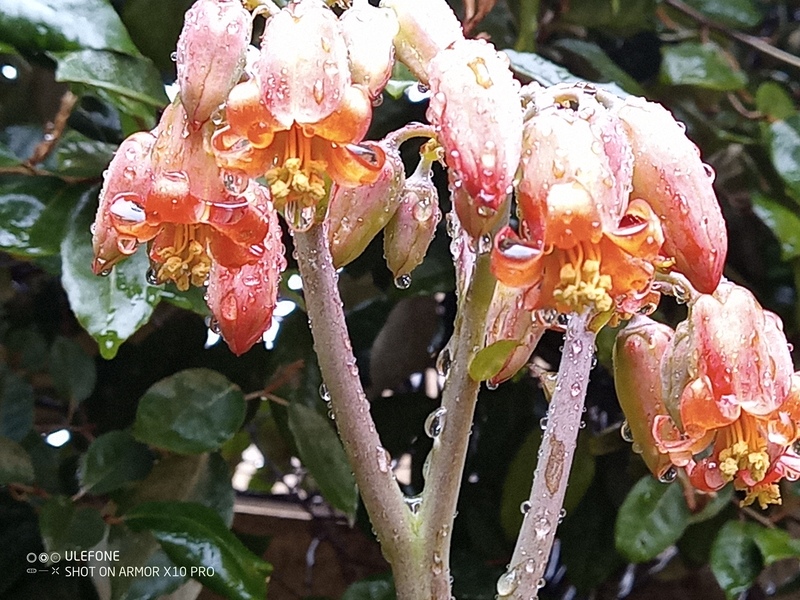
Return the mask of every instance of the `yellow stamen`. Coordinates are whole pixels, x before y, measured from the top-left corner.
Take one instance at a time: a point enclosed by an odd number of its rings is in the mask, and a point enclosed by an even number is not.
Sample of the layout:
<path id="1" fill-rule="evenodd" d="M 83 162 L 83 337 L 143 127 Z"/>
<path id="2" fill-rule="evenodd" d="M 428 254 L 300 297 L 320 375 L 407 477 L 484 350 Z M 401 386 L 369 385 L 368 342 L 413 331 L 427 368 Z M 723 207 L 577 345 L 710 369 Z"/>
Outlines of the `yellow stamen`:
<path id="1" fill-rule="evenodd" d="M 297 202 L 299 206 L 314 206 L 326 197 L 325 180 L 324 176 L 326 165 L 325 161 L 313 160 L 312 153 L 311 138 L 305 135 L 298 126 L 293 126 L 288 133 L 288 139 L 284 148 L 284 156 L 282 164 L 267 171 L 265 177 L 269 185 L 273 201 L 278 208 L 282 209 L 289 202 Z"/>
<path id="2" fill-rule="evenodd" d="M 560 281 L 553 293 L 556 303 L 563 306 L 569 311 L 582 312 L 584 308 L 592 306 L 599 313 L 609 312 L 613 306 L 613 300 L 608 292 L 612 286 L 612 281 L 610 275 L 600 275 L 601 258 L 597 245 L 580 243 L 576 246 L 560 253 L 561 268 L 559 274 Z"/>
<path id="3" fill-rule="evenodd" d="M 759 505 L 762 510 L 767 508 L 771 504 L 782 504 L 782 500 L 779 487 L 776 483 L 761 487 L 755 487 L 749 490 L 745 498 L 740 503 L 740 507 L 748 506 L 758 501 Z"/>
<path id="4" fill-rule="evenodd" d="M 205 237 L 202 232 L 197 226 L 189 225 L 177 226 L 173 245 L 159 250 L 159 255 L 163 261 L 157 270 L 157 278 L 161 283 L 173 281 L 178 289 L 182 291 L 188 290 L 190 286 L 204 286 L 210 271 L 211 261 L 206 251 L 205 244 Z"/>

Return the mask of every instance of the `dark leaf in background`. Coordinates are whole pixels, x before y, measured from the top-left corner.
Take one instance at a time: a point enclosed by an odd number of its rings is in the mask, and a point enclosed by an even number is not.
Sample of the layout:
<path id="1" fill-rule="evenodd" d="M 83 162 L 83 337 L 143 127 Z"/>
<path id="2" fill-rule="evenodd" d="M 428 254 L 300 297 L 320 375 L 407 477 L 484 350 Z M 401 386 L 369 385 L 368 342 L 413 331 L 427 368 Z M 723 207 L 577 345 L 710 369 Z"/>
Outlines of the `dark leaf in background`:
<path id="1" fill-rule="evenodd" d="M 661 65 L 661 78 L 664 83 L 679 86 L 693 86 L 716 91 L 731 91 L 741 89 L 747 82 L 747 77 L 743 72 L 729 62 L 728 58 L 723 54 L 721 48 L 712 42 L 702 44 L 694 42 L 685 42 L 675 45 L 663 47 L 663 59 Z"/>
<path id="2" fill-rule="evenodd" d="M 28 484 L 33 483 L 35 477 L 33 465 L 31 458 L 22 446 L 15 442 L 5 437 L 0 437 L 0 486 L 10 483 L 17 483 Z"/>
<path id="3" fill-rule="evenodd" d="M 50 349 L 49 369 L 55 387 L 64 399 L 69 400 L 72 405 L 76 405 L 88 398 L 94 388 L 96 380 L 96 371 L 94 359 L 86 354 L 81 346 L 76 342 L 68 338 L 59 336 L 55 339 Z"/>
<path id="4" fill-rule="evenodd" d="M 734 600 L 751 587 L 763 566 L 763 560 L 753 536 L 754 532 L 758 530 L 758 526 L 752 523 L 729 521 L 720 530 L 711 549 L 710 566 L 720 586 L 725 593 L 728 600 Z"/>
<path id="5" fill-rule="evenodd" d="M 134 440 L 130 433 L 123 431 L 111 431 L 95 439 L 81 459 L 79 474 L 82 491 L 94 494 L 104 494 L 146 477 L 152 467 L 152 455 L 146 446 Z"/>
<path id="6" fill-rule="evenodd" d="M 26 436 L 33 426 L 34 397 L 32 388 L 30 384 L 0 363 L 0 436 L 6 437 L 15 442 L 21 442 Z"/>
<path id="7" fill-rule="evenodd" d="M 105 535 L 106 525 L 98 509 L 86 506 L 77 506 L 68 498 L 61 496 L 51 497 L 42 507 L 39 516 L 40 528 L 46 549 L 50 552 L 57 552 L 63 556 L 64 550 L 89 550 L 100 542 Z"/>

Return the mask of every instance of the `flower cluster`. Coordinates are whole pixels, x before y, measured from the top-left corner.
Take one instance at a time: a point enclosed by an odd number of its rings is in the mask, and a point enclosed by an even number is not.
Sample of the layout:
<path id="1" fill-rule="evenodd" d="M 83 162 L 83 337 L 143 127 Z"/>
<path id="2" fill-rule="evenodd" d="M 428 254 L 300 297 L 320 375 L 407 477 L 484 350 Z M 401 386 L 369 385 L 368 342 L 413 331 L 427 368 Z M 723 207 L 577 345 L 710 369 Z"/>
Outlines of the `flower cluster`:
<path id="1" fill-rule="evenodd" d="M 685 469 L 693 486 L 704 492 L 716 491 L 732 480 L 735 487 L 746 492 L 743 505 L 758 501 L 762 508 L 771 503 L 781 503 L 777 481 L 783 478 L 794 480 L 800 477 L 800 457 L 794 447 L 800 436 L 800 373 L 794 373 L 789 349 L 778 316 L 762 309 L 751 293 L 744 288 L 725 282 L 711 295 L 698 295 L 690 304 L 688 317 L 675 331 L 642 317 L 630 323 L 619 335 L 615 350 L 615 374 L 619 396 L 632 427 L 635 441 L 642 447 L 647 464 L 658 476 L 671 466 Z"/>

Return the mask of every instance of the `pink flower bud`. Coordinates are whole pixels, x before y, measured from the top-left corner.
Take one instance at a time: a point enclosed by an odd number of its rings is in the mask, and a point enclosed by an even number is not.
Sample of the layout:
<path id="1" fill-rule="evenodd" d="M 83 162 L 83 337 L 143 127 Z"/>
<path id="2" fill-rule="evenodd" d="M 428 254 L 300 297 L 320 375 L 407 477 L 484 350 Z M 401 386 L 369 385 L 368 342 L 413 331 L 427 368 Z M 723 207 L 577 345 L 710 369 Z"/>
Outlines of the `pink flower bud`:
<path id="1" fill-rule="evenodd" d="M 320 0 L 305 0 L 292 3 L 268 20 L 263 35 L 258 72 L 267 109 L 284 128 L 289 128 L 294 123 L 316 123 L 331 114 L 339 106 L 346 89 L 351 83 L 349 71 L 347 48 L 337 16 Z"/>
<path id="2" fill-rule="evenodd" d="M 510 352 L 501 370 L 488 382 L 490 386 L 496 385 L 514 376 L 529 360 L 532 353 L 547 328 L 534 317 L 534 312 L 525 307 L 525 298 L 527 291 L 523 289 L 510 287 L 498 282 L 487 316 L 487 333 L 486 346 L 505 340 L 512 340 L 518 342 L 517 346 Z"/>
<path id="3" fill-rule="evenodd" d="M 373 183 L 357 187 L 334 186 L 329 203 L 327 218 L 327 232 L 334 264 L 337 268 L 347 264 L 361 255 L 369 243 L 390 220 L 397 209 L 405 180 L 404 167 L 397 148 L 389 144 L 383 144 L 386 158 L 377 180 Z"/>
<path id="4" fill-rule="evenodd" d="M 241 355 L 259 341 L 271 324 L 273 311 L 276 303 L 280 274 L 285 268 L 284 248 L 281 239 L 281 230 L 275 210 L 270 206 L 268 210 L 269 230 L 263 244 L 265 251 L 259 261 L 236 268 L 228 268 L 217 262 L 212 263 L 208 288 L 208 304 L 223 337 L 234 354 Z"/>
<path id="5" fill-rule="evenodd" d="M 662 253 L 675 259 L 675 270 L 685 274 L 696 288 L 703 293 L 712 293 L 720 280 L 727 251 L 727 236 L 725 224 L 712 185 L 714 172 L 701 161 L 697 147 L 685 136 L 684 127 L 676 121 L 670 113 L 659 104 L 647 102 L 639 98 L 629 98 L 617 108 L 617 114 L 623 123 L 634 150 L 633 196 L 644 199 L 661 219 L 666 238 Z"/>
<path id="6" fill-rule="evenodd" d="M 378 97 L 383 89 L 391 74 L 394 61 L 393 39 L 399 30 L 396 14 L 391 9 L 373 7 L 365 0 L 359 0 L 341 16 L 340 22 L 345 40 L 347 45 L 352 83 L 366 87 L 372 98 Z"/>
<path id="7" fill-rule="evenodd" d="M 398 59 L 405 64 L 422 83 L 427 84 L 429 79 L 429 63 L 439 52 L 464 38 L 461 25 L 450 7 L 445 0 L 383 0 L 381 5 L 394 10 L 400 28 L 394 40 L 395 48 Z"/>
<path id="8" fill-rule="evenodd" d="M 497 211 L 510 193 L 513 178 L 518 166 L 521 152 L 522 112 L 518 95 L 519 85 L 513 77 L 506 60 L 487 42 L 480 40 L 463 40 L 442 51 L 429 63 L 431 95 L 427 118 L 441 130 L 440 141 L 445 149 L 445 159 L 450 171 L 451 185 L 457 192 L 463 189 L 464 194 L 457 193 L 455 199 L 457 211 L 462 224 L 471 236 L 477 237 L 490 230 L 496 219 Z"/>
<path id="9" fill-rule="evenodd" d="M 409 274 L 422 262 L 433 239 L 441 216 L 437 191 L 431 179 L 430 163 L 422 159 L 414 174 L 407 180 L 402 192 L 402 199 L 393 217 L 386 227 L 384 234 L 384 253 L 388 266 L 396 279 Z"/>
<path id="10" fill-rule="evenodd" d="M 626 424 L 633 441 L 641 450 L 641 455 L 648 467 L 655 476 L 660 478 L 673 466 L 669 456 L 660 452 L 653 434 L 653 425 L 658 415 L 668 415 L 662 399 L 661 360 L 675 333 L 668 327 L 643 316 L 635 316 L 617 335 L 613 353 L 614 376 L 618 399 L 626 417 Z"/>
<path id="11" fill-rule="evenodd" d="M 225 100 L 228 93 L 237 82 L 244 71 L 246 51 L 252 35 L 252 22 L 250 14 L 238 0 L 198 0 L 186 13 L 184 26 L 177 44 L 177 79 L 181 92 L 181 99 L 194 129 L 199 128 Z"/>

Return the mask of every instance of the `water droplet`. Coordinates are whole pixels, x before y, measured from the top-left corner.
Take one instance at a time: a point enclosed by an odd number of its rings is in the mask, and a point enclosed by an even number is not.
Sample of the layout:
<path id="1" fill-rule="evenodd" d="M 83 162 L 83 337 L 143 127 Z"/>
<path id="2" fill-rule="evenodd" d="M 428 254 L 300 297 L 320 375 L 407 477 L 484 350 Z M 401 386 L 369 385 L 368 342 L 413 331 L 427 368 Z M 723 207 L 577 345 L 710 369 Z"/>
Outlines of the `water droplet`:
<path id="1" fill-rule="evenodd" d="M 525 561 L 524 568 L 524 569 L 526 573 L 530 574 L 534 573 L 536 566 L 535 562 L 533 559 L 529 559 Z"/>
<path id="2" fill-rule="evenodd" d="M 430 198 L 426 197 L 421 197 L 412 209 L 412 213 L 415 219 L 419 222 L 427 222 L 433 214 L 433 205 Z"/>
<path id="3" fill-rule="evenodd" d="M 412 280 L 410 274 L 402 274 L 394 279 L 394 284 L 396 288 L 403 290 L 407 289 L 410 287 Z"/>
<path id="4" fill-rule="evenodd" d="M 445 347 L 439 354 L 437 358 L 436 364 L 436 368 L 439 375 L 446 378 L 448 376 L 451 365 L 451 358 L 449 348 Z"/>
<path id="5" fill-rule="evenodd" d="M 636 442 L 634 442 L 631 447 L 631 450 L 636 454 L 642 454 L 643 450 L 640 444 Z"/>
<path id="6" fill-rule="evenodd" d="M 480 205 L 477 209 L 478 215 L 487 218 L 491 217 L 495 215 L 497 211 L 493 208 L 489 206 L 484 205 Z"/>
<path id="7" fill-rule="evenodd" d="M 382 105 L 383 103 L 383 96 L 382 94 L 378 94 L 378 95 L 371 99 L 371 105 L 376 108 Z"/>
<path id="8" fill-rule="evenodd" d="M 709 181 L 713 183 L 716 173 L 715 175 L 715 170 L 709 164 L 703 163 L 703 168 L 706 176 L 709 180 Z"/>
<path id="9" fill-rule="evenodd" d="M 407 506 L 412 514 L 418 514 L 421 508 L 422 504 L 422 496 L 418 495 L 418 496 L 409 497 L 409 496 L 404 497 L 404 501 Z"/>
<path id="10" fill-rule="evenodd" d="M 111 203 L 109 210 L 113 218 L 119 221 L 119 223 L 127 225 L 141 223 L 146 219 L 142 198 L 138 194 L 132 193 L 120 193 L 115 196 Z"/>
<path id="11" fill-rule="evenodd" d="M 420 94 L 425 94 L 429 92 L 430 91 L 428 87 L 424 84 L 420 82 L 420 83 L 417 84 L 417 90 L 418 90 Z"/>
<path id="12" fill-rule="evenodd" d="M 427 435 L 432 438 L 435 438 L 439 436 L 444 428 L 445 424 L 447 409 L 443 406 L 438 408 L 427 416 L 424 426 L 424 429 Z"/>
<path id="13" fill-rule="evenodd" d="M 570 389 L 570 393 L 572 397 L 576 397 L 580 395 L 582 391 L 582 387 L 580 382 L 576 381 L 571 384 Z"/>
<path id="14" fill-rule="evenodd" d="M 138 246 L 138 242 L 136 238 L 124 236 L 120 236 L 117 240 L 117 246 L 119 251 L 123 254 L 128 256 L 134 253 Z"/>
<path id="15" fill-rule="evenodd" d="M 487 233 L 479 237 L 478 242 L 478 254 L 485 254 L 491 251 L 492 245 L 492 239 L 491 235 Z"/>
<path id="16" fill-rule="evenodd" d="M 545 587 L 546 583 L 545 579 L 543 578 L 539 578 L 536 584 L 537 589 L 541 589 Z"/>
<path id="17" fill-rule="evenodd" d="M 534 522 L 533 524 L 535 533 L 538 538 L 543 538 L 547 536 L 550 532 L 552 527 L 550 520 L 548 516 L 545 512 L 541 512 L 534 516 Z"/>
<path id="18" fill-rule="evenodd" d="M 377 446 L 376 449 L 377 462 L 379 470 L 383 473 L 387 473 L 390 469 L 391 464 L 391 460 L 389 455 L 387 451 L 381 446 Z"/>
<path id="19" fill-rule="evenodd" d="M 319 395 L 326 403 L 330 403 L 331 399 L 330 393 L 325 383 L 324 382 L 319 385 Z"/>
<path id="20" fill-rule="evenodd" d="M 520 505 L 520 512 L 524 515 L 525 515 L 530 511 L 531 507 L 532 506 L 530 501 L 528 500 L 524 500 Z"/>
<path id="21" fill-rule="evenodd" d="M 153 285 L 158 285 L 161 283 L 159 280 L 156 269 L 151 267 L 147 270 L 145 278 L 148 284 Z"/>
<path id="22" fill-rule="evenodd" d="M 499 388 L 499 383 L 493 380 L 489 380 L 486 382 L 486 386 L 489 391 L 493 391 Z"/>
<path id="23" fill-rule="evenodd" d="M 676 479 L 678 474 L 677 470 L 674 466 L 670 466 L 659 478 L 660 483 L 671 483 Z"/>
<path id="24" fill-rule="evenodd" d="M 285 210 L 285 218 L 290 227 L 295 231 L 300 232 L 308 231 L 313 225 L 315 220 L 316 208 L 313 206 L 301 206 L 298 202 L 294 201 L 286 203 Z"/>
<path id="25" fill-rule="evenodd" d="M 236 196 L 243 194 L 246 190 L 249 183 L 249 179 L 245 173 L 237 169 L 238 170 L 226 170 L 222 171 L 222 179 L 225 190 Z"/>
<path id="26" fill-rule="evenodd" d="M 135 178 L 136 174 L 136 170 L 134 167 L 130 166 L 126 166 L 123 170 L 123 176 L 126 180 L 131 181 Z"/>
<path id="27" fill-rule="evenodd" d="M 544 430 L 547 428 L 548 422 L 548 418 L 549 417 L 545 416 L 540 419 L 539 424 L 541 429 Z"/>
<path id="28" fill-rule="evenodd" d="M 503 574 L 498 580 L 496 586 L 497 593 L 501 597 L 508 597 L 516 590 L 519 584 L 516 575 L 516 571 L 512 569 Z"/>
<path id="29" fill-rule="evenodd" d="M 572 341 L 571 345 L 571 349 L 573 354 L 579 354 L 582 352 L 583 348 L 583 344 L 581 340 L 580 339 L 576 339 Z"/>
<path id="30" fill-rule="evenodd" d="M 620 434 L 623 440 L 631 444 L 634 440 L 631 428 L 629 422 L 626 420 L 624 420 L 620 429 Z"/>
<path id="31" fill-rule="evenodd" d="M 109 269 L 105 269 L 98 273 L 100 277 L 107 277 L 111 274 L 112 270 L 110 267 Z"/>
<path id="32" fill-rule="evenodd" d="M 559 517 L 559 523 L 566 517 L 567 511 L 565 508 L 562 508 L 559 512 L 558 519 Z"/>
<path id="33" fill-rule="evenodd" d="M 431 568 L 434 575 L 440 575 L 443 570 L 443 565 L 441 556 L 438 552 L 434 552 L 432 558 L 432 566 Z"/>
<path id="34" fill-rule="evenodd" d="M 170 60 L 176 63 L 178 56 L 177 52 L 173 51 L 170 55 Z"/>
<path id="35" fill-rule="evenodd" d="M 321 104 L 324 99 L 324 91 L 323 82 L 320 78 L 314 82 L 312 90 L 313 96 L 317 104 Z"/>
<path id="36" fill-rule="evenodd" d="M 220 325 L 218 320 L 214 318 L 209 318 L 208 322 L 208 326 L 211 331 L 215 334 L 220 335 L 221 333 Z"/>

